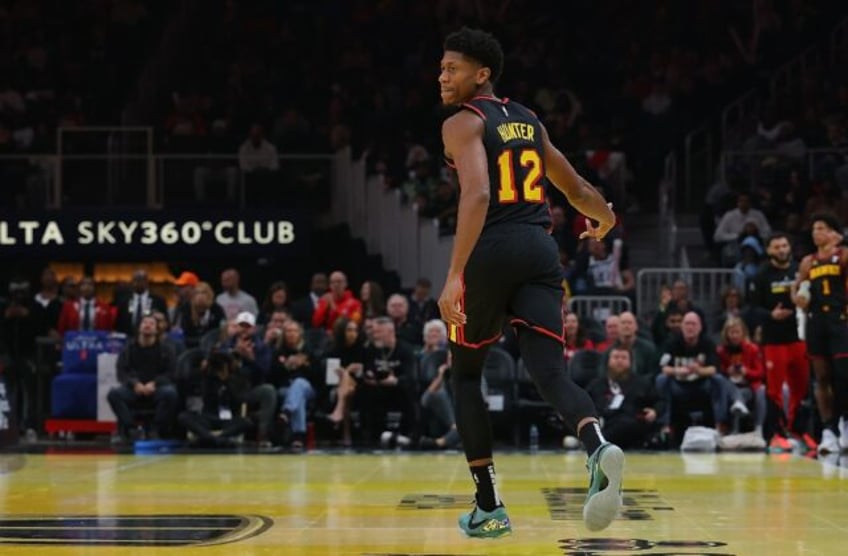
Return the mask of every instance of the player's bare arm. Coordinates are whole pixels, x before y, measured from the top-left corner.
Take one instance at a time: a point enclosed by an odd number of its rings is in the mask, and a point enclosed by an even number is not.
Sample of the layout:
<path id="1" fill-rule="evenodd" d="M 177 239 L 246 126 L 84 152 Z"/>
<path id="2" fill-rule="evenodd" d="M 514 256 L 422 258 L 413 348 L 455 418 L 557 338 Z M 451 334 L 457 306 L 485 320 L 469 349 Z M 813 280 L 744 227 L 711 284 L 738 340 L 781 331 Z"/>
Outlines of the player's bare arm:
<path id="1" fill-rule="evenodd" d="M 579 175 L 567 159 L 551 142 L 546 129 L 542 128 L 546 174 L 552 184 L 565 194 L 570 204 L 585 216 L 598 222 L 597 228 L 587 224 L 587 230 L 580 237 L 592 237 L 596 239 L 601 239 L 615 226 L 616 218 L 610 206 L 603 197 L 595 188 Z"/>
<path id="2" fill-rule="evenodd" d="M 802 260 L 799 266 L 798 276 L 791 286 L 791 297 L 796 306 L 805 311 L 809 303 L 809 296 L 798 296 L 798 292 L 801 283 L 809 280 L 809 275 L 812 262 L 812 255 L 807 255 Z"/>
<path id="3" fill-rule="evenodd" d="M 448 275 L 439 303 L 442 317 L 448 324 L 461 325 L 465 324 L 465 316 L 459 309 L 459 303 L 462 293 L 462 275 L 471 253 L 479 238 L 485 222 L 490 196 L 487 159 L 482 137 L 484 126 L 481 118 L 467 111 L 461 111 L 446 120 L 443 125 L 442 131 L 445 154 L 453 160 L 456 167 L 460 188 L 457 218 L 457 227 Z"/>

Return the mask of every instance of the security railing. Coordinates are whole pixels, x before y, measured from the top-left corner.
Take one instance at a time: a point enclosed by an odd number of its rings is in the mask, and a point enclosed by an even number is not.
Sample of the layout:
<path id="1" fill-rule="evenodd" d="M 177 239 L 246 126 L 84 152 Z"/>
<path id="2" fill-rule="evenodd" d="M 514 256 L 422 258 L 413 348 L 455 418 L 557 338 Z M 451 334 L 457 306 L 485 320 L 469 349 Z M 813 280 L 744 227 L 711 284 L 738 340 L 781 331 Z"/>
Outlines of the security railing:
<path id="1" fill-rule="evenodd" d="M 838 169 L 845 166 L 848 159 L 848 148 L 836 149 L 808 149 L 796 154 L 789 154 L 785 151 L 773 149 L 744 151 L 740 150 L 724 150 L 722 158 L 722 174 L 726 180 L 728 175 L 737 175 L 744 176 L 752 189 L 762 182 L 769 176 L 781 171 L 787 172 L 791 169 L 800 169 L 808 180 L 817 180 Z"/>
<path id="2" fill-rule="evenodd" d="M 308 203 L 312 208 L 325 209 L 329 207 L 330 182 L 337 176 L 333 169 L 339 156 L 330 154 L 279 155 L 269 169 L 245 170 L 245 163 L 249 166 L 251 161 L 240 160 L 239 155 L 197 154 L 67 154 L 0 155 L 0 185 L 3 197 L 16 196 L 19 206 L 35 209 L 56 209 L 72 206 L 110 206 L 160 208 L 171 206 L 195 206 L 206 201 L 231 207 L 288 205 Z"/>

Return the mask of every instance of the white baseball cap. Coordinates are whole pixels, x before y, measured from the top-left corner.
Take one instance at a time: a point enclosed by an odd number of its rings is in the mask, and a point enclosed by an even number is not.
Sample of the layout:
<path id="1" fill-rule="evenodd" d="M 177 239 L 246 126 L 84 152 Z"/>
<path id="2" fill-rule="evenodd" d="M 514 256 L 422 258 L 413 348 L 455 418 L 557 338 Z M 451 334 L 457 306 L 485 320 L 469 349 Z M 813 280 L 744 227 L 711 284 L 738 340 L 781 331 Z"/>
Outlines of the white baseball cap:
<path id="1" fill-rule="evenodd" d="M 243 311 L 238 314 L 235 320 L 236 324 L 246 324 L 252 326 L 256 326 L 256 318 L 251 312 Z"/>

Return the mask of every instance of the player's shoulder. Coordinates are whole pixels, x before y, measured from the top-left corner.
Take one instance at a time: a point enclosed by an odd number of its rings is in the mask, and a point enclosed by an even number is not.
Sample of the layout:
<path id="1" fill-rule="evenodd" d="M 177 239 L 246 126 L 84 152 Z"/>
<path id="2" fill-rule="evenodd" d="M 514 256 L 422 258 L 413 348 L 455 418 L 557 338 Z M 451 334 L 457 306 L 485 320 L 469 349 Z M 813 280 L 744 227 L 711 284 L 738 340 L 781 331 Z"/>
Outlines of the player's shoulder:
<path id="1" fill-rule="evenodd" d="M 455 113 L 444 120 L 442 126 L 442 134 L 464 133 L 481 130 L 483 126 L 483 121 L 473 113 L 466 110 L 460 110 Z"/>

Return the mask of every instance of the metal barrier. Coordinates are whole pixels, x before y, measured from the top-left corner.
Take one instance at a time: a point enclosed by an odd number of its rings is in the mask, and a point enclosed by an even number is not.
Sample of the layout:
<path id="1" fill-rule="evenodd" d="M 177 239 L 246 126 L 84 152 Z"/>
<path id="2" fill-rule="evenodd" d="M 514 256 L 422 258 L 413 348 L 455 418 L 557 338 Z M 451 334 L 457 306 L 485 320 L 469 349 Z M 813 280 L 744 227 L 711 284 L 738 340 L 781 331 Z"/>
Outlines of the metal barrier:
<path id="1" fill-rule="evenodd" d="M 309 203 L 321 211 L 325 210 L 333 180 L 344 177 L 334 170 L 340 156 L 327 154 L 282 155 L 277 157 L 276 169 L 263 173 L 248 174 L 242 171 L 238 155 L 170 154 L 140 153 L 132 154 L 61 154 L 0 155 L 0 179 L 5 187 L 21 192 L 25 204 L 33 208 L 61 209 L 67 203 L 79 206 L 131 206 L 157 209 L 178 204 L 191 205 L 204 196 L 223 198 L 225 193 L 235 193 L 239 206 L 276 204 L 277 199 L 294 198 L 299 206 Z"/>
<path id="2" fill-rule="evenodd" d="M 740 287 L 744 286 L 745 277 L 741 271 L 735 269 L 717 268 L 649 268 L 638 271 L 637 276 L 637 306 L 641 317 L 646 320 L 652 319 L 659 305 L 661 288 L 664 286 L 671 287 L 675 281 L 681 280 L 686 283 L 689 289 L 689 298 L 693 304 L 703 310 L 708 322 L 704 324 L 711 327 L 715 324 L 711 320 L 718 312 L 720 308 L 720 297 L 723 290 L 730 286 Z"/>
<path id="3" fill-rule="evenodd" d="M 661 264 L 672 264 L 676 249 L 677 229 L 676 216 L 678 179 L 677 174 L 677 157 L 673 151 L 666 156 L 664 166 L 664 175 L 659 188 L 659 195 L 658 218 L 659 224 L 658 251 L 665 259 Z"/>
<path id="4" fill-rule="evenodd" d="M 571 297 L 567 303 L 567 308 L 570 313 L 574 313 L 583 317 L 591 317 L 599 322 L 603 322 L 611 315 L 616 315 L 622 312 L 632 310 L 631 300 L 623 296 L 581 296 Z"/>
<path id="5" fill-rule="evenodd" d="M 761 182 L 762 178 L 766 172 L 774 173 L 775 168 L 792 167 L 803 168 L 807 178 L 812 181 L 821 178 L 821 172 L 833 171 L 842 164 L 838 161 L 848 154 L 848 149 L 827 148 L 829 149 L 807 149 L 799 156 L 790 156 L 785 151 L 771 150 L 725 150 L 722 154 L 721 165 L 722 175 L 726 176 L 734 174 L 744 174 L 752 188 Z M 783 164 L 765 166 L 761 163 L 767 159 L 774 159 Z"/>
<path id="6" fill-rule="evenodd" d="M 715 168 L 713 156 L 714 141 L 713 129 L 709 122 L 687 134 L 684 143 L 684 177 L 683 181 L 684 195 L 684 206 L 687 211 L 699 205 L 709 187 L 713 183 Z"/>

